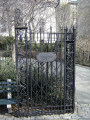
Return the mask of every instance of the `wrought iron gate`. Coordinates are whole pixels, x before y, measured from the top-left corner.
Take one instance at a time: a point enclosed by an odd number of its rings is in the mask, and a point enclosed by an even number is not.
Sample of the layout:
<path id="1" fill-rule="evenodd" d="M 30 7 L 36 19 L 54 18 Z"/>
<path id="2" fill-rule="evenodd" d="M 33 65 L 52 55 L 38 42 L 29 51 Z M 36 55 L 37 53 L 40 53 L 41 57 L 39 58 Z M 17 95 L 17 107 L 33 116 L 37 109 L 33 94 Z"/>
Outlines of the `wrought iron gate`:
<path id="1" fill-rule="evenodd" d="M 49 33 L 45 33 L 40 30 L 40 31 L 36 33 L 32 31 L 26 27 L 16 27 L 15 29 L 15 33 L 16 53 L 16 68 L 17 74 L 18 94 L 18 110 L 17 112 L 19 116 L 23 116 L 21 115 L 28 116 L 37 115 L 54 114 L 58 114 L 72 112 L 74 111 L 74 105 L 75 85 L 75 29 L 69 30 L 69 32 L 67 28 L 63 29 L 61 29 L 60 33 L 53 33 L 51 28 Z"/>

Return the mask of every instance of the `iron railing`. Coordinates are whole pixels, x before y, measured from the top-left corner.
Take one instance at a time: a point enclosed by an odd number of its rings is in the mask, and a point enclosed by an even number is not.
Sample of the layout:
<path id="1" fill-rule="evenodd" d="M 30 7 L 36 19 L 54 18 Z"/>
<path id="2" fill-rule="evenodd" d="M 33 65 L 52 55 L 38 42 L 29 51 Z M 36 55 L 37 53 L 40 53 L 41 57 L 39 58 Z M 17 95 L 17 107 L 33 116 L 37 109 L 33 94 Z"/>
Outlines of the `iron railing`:
<path id="1" fill-rule="evenodd" d="M 15 30 L 15 34 L 16 54 L 16 67 L 17 75 L 18 95 L 18 111 L 15 112 L 15 115 L 22 116 L 42 115 L 49 114 L 58 114 L 65 113 L 74 112 L 75 94 L 75 31 L 74 27 L 73 30 L 68 30 L 67 28 L 63 29 L 61 29 L 60 33 L 54 33 L 52 32 L 52 28 L 50 29 L 50 33 L 45 33 L 40 31 L 39 33 L 32 32 L 30 28 L 29 31 L 27 27 L 16 27 Z M 37 58 L 37 56 L 41 53 L 41 59 L 40 57 L 41 63 Z M 52 59 L 53 56 L 50 57 L 51 53 L 56 56 L 56 59 Z M 47 62 L 45 58 L 42 58 L 42 56 L 47 57 Z M 49 59 L 52 62 L 48 62 Z"/>

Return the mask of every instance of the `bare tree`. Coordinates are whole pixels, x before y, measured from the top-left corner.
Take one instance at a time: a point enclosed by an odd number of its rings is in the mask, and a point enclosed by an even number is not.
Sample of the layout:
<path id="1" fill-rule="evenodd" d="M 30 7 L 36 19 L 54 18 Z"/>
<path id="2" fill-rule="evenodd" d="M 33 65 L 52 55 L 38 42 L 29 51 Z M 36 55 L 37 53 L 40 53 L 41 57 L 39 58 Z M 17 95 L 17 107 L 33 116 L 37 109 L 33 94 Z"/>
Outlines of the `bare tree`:
<path id="1" fill-rule="evenodd" d="M 44 18 L 46 22 L 46 18 L 47 19 L 53 15 L 53 13 L 49 15 L 47 14 L 45 17 L 45 10 L 47 10 L 49 6 L 50 7 L 55 7 L 56 3 L 55 4 L 53 0 L 18 0 L 20 1 L 16 0 L 0 0 L 1 16 L 0 21 L 3 18 L 5 18 L 5 20 L 7 23 L 8 28 L 9 36 L 12 36 L 12 26 L 20 25 L 25 24 L 26 20 L 28 24 L 29 27 L 30 25 L 33 30 L 37 30 L 38 28 L 38 26 L 42 18 Z"/>

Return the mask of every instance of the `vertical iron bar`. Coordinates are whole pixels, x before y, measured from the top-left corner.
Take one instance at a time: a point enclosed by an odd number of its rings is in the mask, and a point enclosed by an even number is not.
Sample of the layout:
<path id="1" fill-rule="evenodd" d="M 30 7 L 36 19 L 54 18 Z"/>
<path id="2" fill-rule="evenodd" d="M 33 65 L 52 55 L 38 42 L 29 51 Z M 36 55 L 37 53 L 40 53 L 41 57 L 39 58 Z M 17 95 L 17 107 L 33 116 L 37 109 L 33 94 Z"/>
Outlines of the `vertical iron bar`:
<path id="1" fill-rule="evenodd" d="M 34 68 L 34 81 L 35 79 L 35 66 Z"/>
<path id="2" fill-rule="evenodd" d="M 27 56 L 27 27 L 25 30 L 25 35 L 26 47 L 26 79 L 27 83 L 26 81 L 27 89 L 27 108 L 28 110 L 27 115 L 29 112 L 29 103 L 28 99 L 29 101 L 29 97 L 28 84 L 28 63 L 27 59 L 28 61 Z M 25 26 L 26 26 L 26 25 L 25 24 Z"/>
<path id="3" fill-rule="evenodd" d="M 19 104 L 20 100 L 19 99 L 19 85 L 18 81 L 19 83 L 18 78 L 18 51 L 17 44 L 17 40 L 16 27 L 15 30 L 15 43 L 16 55 L 16 74 L 17 86 L 18 86 L 17 89 L 17 93 L 18 105 L 18 116 L 20 111 Z"/>
<path id="4" fill-rule="evenodd" d="M 49 67 L 49 63 L 47 61 L 46 66 L 46 95 L 48 95 L 48 76 Z M 47 53 L 49 50 L 49 37 L 51 36 L 47 33 L 48 44 L 47 45 Z M 48 96 L 46 98 L 46 102 L 47 104 L 47 100 Z"/>
<path id="5" fill-rule="evenodd" d="M 61 103 L 61 111 L 62 109 L 62 32 L 63 32 L 61 28 L 61 40 L 60 53 L 60 79 L 61 83 L 60 85 L 61 91 L 61 95 L 60 93 L 61 97 L 60 95 Z"/>
<path id="6" fill-rule="evenodd" d="M 31 59 L 32 58 L 31 54 L 32 56 L 31 49 L 32 51 L 31 46 L 31 33 L 32 35 L 31 31 L 31 27 L 30 29 L 30 87 L 31 97 L 30 95 L 31 99 L 31 102 L 30 100 L 31 104 L 31 109 L 32 107 L 32 62 Z"/>
<path id="7" fill-rule="evenodd" d="M 43 63 L 41 63 L 41 102 L 43 105 L 42 94 L 42 80 L 43 68 L 42 69 Z"/>
<path id="8" fill-rule="evenodd" d="M 35 63 L 34 72 L 34 80 L 36 83 L 35 82 L 36 86 L 35 88 L 36 92 L 37 94 L 37 83 L 36 72 L 37 72 L 36 69 L 37 65 L 36 67 L 36 61 L 35 59 Z M 35 51 L 37 49 L 37 45 L 35 40 Z M 35 93 L 35 101 L 36 99 L 35 104 L 37 100 L 37 95 Z M 34 35 L 36 35 L 35 33 Z"/>
<path id="9" fill-rule="evenodd" d="M 36 90 L 36 95 L 37 93 L 37 82 L 36 75 L 36 71 L 35 67 L 36 69 L 36 65 L 35 63 L 34 72 L 34 80 L 36 83 L 35 82 L 36 86 L 35 88 Z M 36 99 L 35 103 L 37 100 L 37 94 L 36 96 L 35 94 Z"/>
<path id="10" fill-rule="evenodd" d="M 67 28 L 64 28 L 64 114 L 66 111 L 66 45 L 67 33 Z"/>
<path id="11" fill-rule="evenodd" d="M 51 78 L 50 76 L 51 80 L 51 111 L 52 109 L 52 96 L 53 88 L 53 84 L 52 77 L 53 79 L 52 74 L 52 62 L 50 63 L 51 65 Z M 51 43 L 51 53 L 52 51 L 52 27 L 50 27 L 50 31 L 51 37 L 50 35 Z"/>
<path id="12" fill-rule="evenodd" d="M 57 104 L 57 57 L 56 59 L 56 106 Z M 56 57 L 57 55 L 57 44 L 58 38 L 58 34 L 56 32 Z"/>
<path id="13" fill-rule="evenodd" d="M 47 100 L 48 88 L 48 61 L 46 64 L 46 102 L 47 104 Z"/>
<path id="14" fill-rule="evenodd" d="M 76 51 L 76 31 L 74 27 L 73 28 L 73 33 L 74 45 L 74 51 L 73 49 L 74 53 L 73 51 L 74 58 L 72 59 L 74 59 L 74 63 L 73 74 L 74 75 L 73 82 L 73 111 L 74 113 L 75 105 L 75 63 Z"/>
<path id="15" fill-rule="evenodd" d="M 40 74 L 39 76 L 40 73 L 39 66 L 40 65 L 38 61 L 38 82 L 40 78 Z M 38 99 L 38 89 L 37 91 L 37 101 Z M 39 41 L 38 38 L 38 32 L 37 35 L 37 41 Z M 39 52 L 39 47 L 38 50 Z M 39 44 L 38 42 L 37 44 Z M 37 84 L 38 84 L 38 83 L 37 82 Z"/>
<path id="16" fill-rule="evenodd" d="M 41 81 L 41 104 L 42 102 L 42 71 L 43 73 L 42 69 L 43 71 L 42 67 L 43 63 L 41 63 L 41 77 L 40 75 Z M 41 27 L 40 29 L 40 52 L 42 52 L 42 48 L 41 45 L 42 47 L 41 38 Z"/>
<path id="17" fill-rule="evenodd" d="M 40 76 L 39 73 L 40 75 L 39 65 L 40 65 L 38 61 L 38 81 L 39 83 Z M 37 91 L 37 102 L 38 100 L 38 89 Z M 39 41 L 38 38 L 38 32 L 37 35 L 37 41 Z M 39 47 L 38 50 L 39 52 Z M 38 42 L 37 44 L 39 44 Z M 38 83 L 37 82 L 37 84 L 38 84 Z"/>
<path id="18" fill-rule="evenodd" d="M 48 61 L 46 64 L 46 94 L 49 94 L 47 93 L 48 89 Z M 49 39 L 48 41 L 47 47 L 47 51 L 48 53 L 48 49 Z M 46 98 L 46 104 L 47 102 L 47 96 Z"/>
<path id="19" fill-rule="evenodd" d="M 38 81 L 39 79 L 39 61 L 38 63 Z"/>

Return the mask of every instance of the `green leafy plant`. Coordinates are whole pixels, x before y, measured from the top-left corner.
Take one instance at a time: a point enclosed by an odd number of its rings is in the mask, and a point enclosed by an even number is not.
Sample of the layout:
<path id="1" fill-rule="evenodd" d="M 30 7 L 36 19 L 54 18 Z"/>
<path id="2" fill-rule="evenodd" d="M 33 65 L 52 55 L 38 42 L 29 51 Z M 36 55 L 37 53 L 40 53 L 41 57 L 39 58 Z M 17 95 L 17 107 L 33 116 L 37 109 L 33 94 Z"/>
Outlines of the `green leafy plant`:
<path id="1" fill-rule="evenodd" d="M 8 44 L 10 46 L 11 44 L 12 46 L 13 40 L 14 42 L 13 37 L 4 36 L 0 36 L 0 49 L 3 50 L 1 49 L 5 50 L 7 47 Z"/>
<path id="2" fill-rule="evenodd" d="M 2 53 L 2 57 L 12 57 L 12 52 L 10 51 L 6 51 Z"/>
<path id="3" fill-rule="evenodd" d="M 8 59 L 9 60 L 3 61 L 1 62 L 0 67 L 0 81 L 7 81 L 7 79 L 10 79 L 14 81 L 15 79 L 16 81 L 16 69 L 15 64 L 12 60 Z"/>
<path id="4" fill-rule="evenodd" d="M 0 36 L 0 49 L 5 49 L 6 45 L 6 39 L 2 36 Z"/>
<path id="5" fill-rule="evenodd" d="M 4 37 L 8 44 L 10 44 L 10 45 L 14 42 L 13 37 L 6 36 Z"/>

